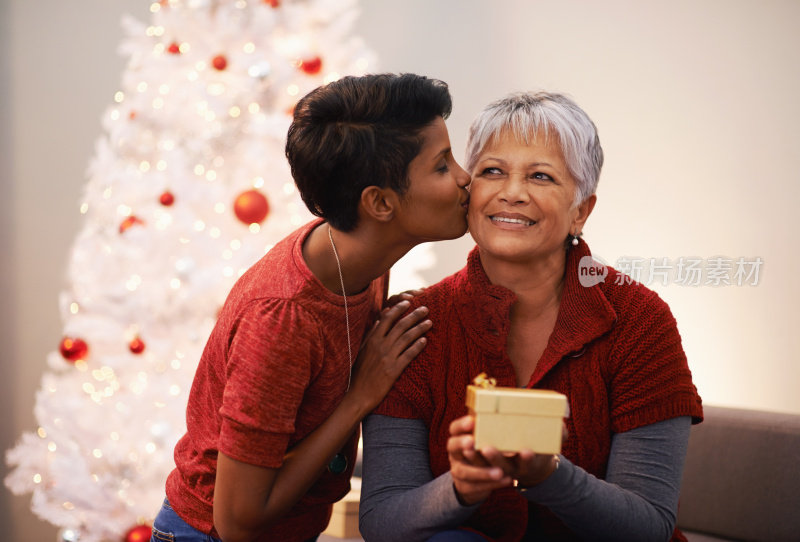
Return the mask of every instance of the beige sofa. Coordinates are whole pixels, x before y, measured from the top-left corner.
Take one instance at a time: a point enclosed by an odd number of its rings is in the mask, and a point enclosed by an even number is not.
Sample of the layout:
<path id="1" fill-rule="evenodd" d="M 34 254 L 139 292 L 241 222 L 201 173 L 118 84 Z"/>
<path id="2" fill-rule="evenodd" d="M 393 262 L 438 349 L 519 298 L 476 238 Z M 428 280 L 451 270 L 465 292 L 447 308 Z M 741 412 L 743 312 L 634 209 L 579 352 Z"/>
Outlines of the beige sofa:
<path id="1" fill-rule="evenodd" d="M 779 542 L 800 541 L 800 415 L 738 409 L 704 405 L 705 422 L 692 427 L 683 479 L 677 524 L 691 542 L 730 541 Z"/>

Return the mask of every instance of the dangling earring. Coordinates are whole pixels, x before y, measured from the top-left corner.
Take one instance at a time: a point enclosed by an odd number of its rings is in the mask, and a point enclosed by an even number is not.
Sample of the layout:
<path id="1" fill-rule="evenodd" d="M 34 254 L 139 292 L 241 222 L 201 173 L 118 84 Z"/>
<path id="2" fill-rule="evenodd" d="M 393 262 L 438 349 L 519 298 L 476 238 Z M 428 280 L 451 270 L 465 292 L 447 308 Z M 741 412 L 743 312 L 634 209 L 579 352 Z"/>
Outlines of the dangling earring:
<path id="1" fill-rule="evenodd" d="M 571 242 L 572 246 L 578 246 L 579 244 L 579 239 L 580 233 L 576 234 L 574 234 L 573 233 Z"/>

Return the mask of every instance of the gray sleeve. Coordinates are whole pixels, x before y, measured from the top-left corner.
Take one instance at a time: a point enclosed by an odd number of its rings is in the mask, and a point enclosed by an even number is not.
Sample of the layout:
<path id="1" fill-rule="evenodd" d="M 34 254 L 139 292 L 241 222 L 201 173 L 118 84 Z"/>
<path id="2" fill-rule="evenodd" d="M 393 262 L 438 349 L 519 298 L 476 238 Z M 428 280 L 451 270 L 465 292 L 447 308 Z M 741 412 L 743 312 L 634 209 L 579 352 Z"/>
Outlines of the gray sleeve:
<path id="1" fill-rule="evenodd" d="M 361 533 L 365 540 L 387 542 L 398 541 L 425 540 L 440 530 L 461 525 L 479 506 L 463 506 L 458 501 L 449 472 L 433 479 L 429 464 L 428 443 L 428 431 L 423 421 L 370 414 L 363 422 L 363 455 L 361 499 L 359 514 L 359 521 Z"/>
<path id="2" fill-rule="evenodd" d="M 547 479 L 537 486 L 524 490 L 523 494 L 530 500 L 547 507 L 568 526 L 587 540 L 642 541 L 666 541 L 670 539 L 675 525 L 682 473 L 691 424 L 691 417 L 679 417 L 613 435 L 606 480 L 600 480 L 562 457 L 558 469 Z"/>

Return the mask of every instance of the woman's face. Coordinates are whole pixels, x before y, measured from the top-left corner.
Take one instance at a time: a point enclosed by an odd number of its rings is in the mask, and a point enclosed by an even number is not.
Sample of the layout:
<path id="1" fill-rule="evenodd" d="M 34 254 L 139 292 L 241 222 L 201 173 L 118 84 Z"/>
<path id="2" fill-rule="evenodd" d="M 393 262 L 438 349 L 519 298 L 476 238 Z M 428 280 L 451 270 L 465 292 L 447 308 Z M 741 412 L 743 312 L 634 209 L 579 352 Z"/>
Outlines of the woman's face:
<path id="1" fill-rule="evenodd" d="M 577 184 L 569 172 L 561 151 L 557 136 L 546 137 L 541 132 L 527 144 L 518 140 L 512 132 L 506 130 L 490 141 L 480 154 L 472 172 L 471 197 L 468 216 L 470 232 L 483 254 L 505 260 L 528 263 L 556 258 L 563 260 L 565 241 L 570 234 L 580 232 L 594 204 L 594 195 L 578 206 L 573 207 Z"/>
<path id="2" fill-rule="evenodd" d="M 419 153 L 410 163 L 408 168 L 409 188 L 400 201 L 401 211 L 397 216 L 403 223 L 404 229 L 418 241 L 430 241 L 457 238 L 464 234 L 467 228 L 467 203 L 469 199 L 469 193 L 466 188 L 470 181 L 469 176 L 453 158 L 448 132 L 444 121 L 440 116 L 422 131 L 423 145 Z"/>

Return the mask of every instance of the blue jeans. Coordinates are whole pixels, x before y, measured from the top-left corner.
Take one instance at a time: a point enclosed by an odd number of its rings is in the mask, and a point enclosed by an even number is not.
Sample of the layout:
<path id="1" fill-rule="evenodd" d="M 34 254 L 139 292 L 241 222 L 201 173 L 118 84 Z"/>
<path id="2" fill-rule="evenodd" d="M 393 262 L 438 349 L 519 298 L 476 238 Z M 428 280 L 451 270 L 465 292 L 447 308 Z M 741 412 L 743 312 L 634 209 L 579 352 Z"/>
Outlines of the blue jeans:
<path id="1" fill-rule="evenodd" d="M 161 508 L 153 523 L 152 529 L 151 542 L 222 542 L 222 541 L 207 534 L 195 529 L 185 522 L 172 508 L 166 497 Z M 316 542 L 317 536 L 307 541 L 310 542 Z"/>
<path id="2" fill-rule="evenodd" d="M 427 542 L 486 542 L 487 539 L 480 535 L 472 531 L 460 530 L 453 529 L 455 530 L 442 531 L 429 538 Z"/>
<path id="3" fill-rule="evenodd" d="M 182 519 L 178 515 L 172 508 L 165 497 L 162 507 L 154 520 L 152 529 L 151 542 L 220 542 L 222 541 L 198 530 L 193 528 Z"/>

